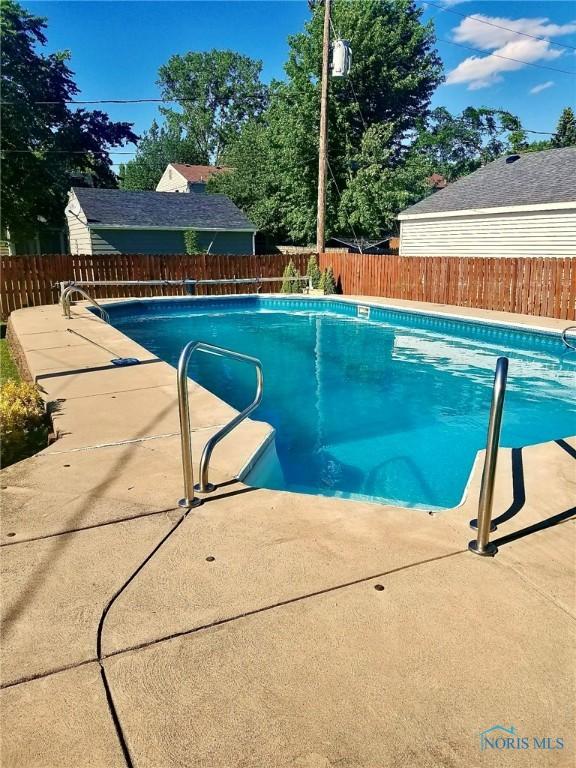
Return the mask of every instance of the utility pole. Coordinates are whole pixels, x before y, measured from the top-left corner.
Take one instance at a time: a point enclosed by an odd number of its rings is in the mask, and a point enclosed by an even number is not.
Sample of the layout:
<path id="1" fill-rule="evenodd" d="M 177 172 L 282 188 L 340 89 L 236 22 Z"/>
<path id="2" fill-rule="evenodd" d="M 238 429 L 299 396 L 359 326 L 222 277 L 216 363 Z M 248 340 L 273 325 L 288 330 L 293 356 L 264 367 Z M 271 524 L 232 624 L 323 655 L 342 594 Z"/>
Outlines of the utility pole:
<path id="1" fill-rule="evenodd" d="M 324 251 L 325 243 L 325 213 L 326 191 L 327 151 L 328 113 L 329 60 L 330 42 L 330 12 L 331 0 L 324 0 L 324 16 L 322 62 L 321 103 L 319 143 L 318 193 L 317 206 L 317 236 L 316 249 L 319 254 Z"/>

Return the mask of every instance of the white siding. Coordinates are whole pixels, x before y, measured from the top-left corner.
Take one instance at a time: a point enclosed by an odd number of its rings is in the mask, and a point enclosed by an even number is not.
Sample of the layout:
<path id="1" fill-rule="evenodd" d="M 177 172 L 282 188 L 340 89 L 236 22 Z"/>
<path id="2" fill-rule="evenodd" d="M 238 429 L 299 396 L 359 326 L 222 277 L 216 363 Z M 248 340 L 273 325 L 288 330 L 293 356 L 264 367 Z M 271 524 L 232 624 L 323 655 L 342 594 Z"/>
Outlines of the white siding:
<path id="1" fill-rule="evenodd" d="M 79 206 L 78 201 L 74 193 L 70 193 L 70 198 L 65 210 L 65 214 L 67 223 L 70 253 L 92 255 L 92 243 L 89 229 L 86 222 L 86 218 L 84 213 Z"/>
<path id="2" fill-rule="evenodd" d="M 401 221 L 400 246 L 400 255 L 438 256 L 549 257 L 576 256 L 576 209 L 538 211 L 522 211 L 480 215 L 446 216 L 435 218 L 408 219 Z"/>
<path id="3" fill-rule="evenodd" d="M 169 164 L 165 170 L 161 178 L 156 187 L 156 191 L 161 192 L 188 192 L 188 182 L 182 175 Z"/>

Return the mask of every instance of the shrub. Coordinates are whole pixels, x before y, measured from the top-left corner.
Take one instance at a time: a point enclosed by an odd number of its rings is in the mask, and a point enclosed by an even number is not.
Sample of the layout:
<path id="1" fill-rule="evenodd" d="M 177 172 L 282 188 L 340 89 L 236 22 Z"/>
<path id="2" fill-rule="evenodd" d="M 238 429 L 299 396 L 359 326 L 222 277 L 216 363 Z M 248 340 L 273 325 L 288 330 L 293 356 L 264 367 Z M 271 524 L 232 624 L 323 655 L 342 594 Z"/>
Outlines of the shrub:
<path id="1" fill-rule="evenodd" d="M 299 272 L 296 269 L 292 259 L 291 259 L 284 270 L 281 291 L 283 293 L 302 293 L 302 286 L 301 281 L 293 279 L 300 276 Z"/>
<path id="2" fill-rule="evenodd" d="M 34 453 L 46 445 L 49 428 L 49 421 L 41 398 L 37 389 L 34 385 L 22 381 L 7 380 L 0 386 L 0 430 L 1 450 L 0 461 L 2 466 L 7 466 Z"/>
<path id="3" fill-rule="evenodd" d="M 200 246 L 198 238 L 198 233 L 194 230 L 191 229 L 184 232 L 184 238 L 186 253 L 190 255 L 198 254 L 203 252 Z"/>
<path id="4" fill-rule="evenodd" d="M 323 291 L 325 295 L 331 295 L 336 293 L 336 285 L 334 276 L 332 266 L 331 266 L 324 270 L 321 276 L 319 284 L 319 288 Z"/>
<path id="5" fill-rule="evenodd" d="M 311 280 L 312 288 L 316 289 L 319 288 L 321 277 L 321 272 L 319 268 L 317 258 L 315 254 L 312 254 L 309 259 L 307 267 L 307 274 Z"/>

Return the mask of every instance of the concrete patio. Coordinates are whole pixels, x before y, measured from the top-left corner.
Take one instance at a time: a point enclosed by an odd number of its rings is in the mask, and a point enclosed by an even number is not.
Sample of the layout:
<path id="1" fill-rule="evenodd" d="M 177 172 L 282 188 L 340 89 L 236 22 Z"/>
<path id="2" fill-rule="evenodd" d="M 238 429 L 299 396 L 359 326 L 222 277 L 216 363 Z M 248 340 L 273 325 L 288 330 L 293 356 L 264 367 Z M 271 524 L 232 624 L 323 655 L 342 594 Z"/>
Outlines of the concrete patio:
<path id="1" fill-rule="evenodd" d="M 77 304 L 72 321 L 64 319 L 58 306 L 23 310 L 11 314 L 10 340 L 48 401 L 59 401 L 53 419 L 60 438 L 38 455 L 2 471 L 2 540 L 2 766 L 57 768 L 64 766 L 247 768 L 385 768 L 389 767 L 574 766 L 576 567 L 576 438 L 500 453 L 495 498 L 497 557 L 480 558 L 467 551 L 470 518 L 475 518 L 482 462 L 477 459 L 466 500 L 460 507 L 441 513 L 251 488 L 233 479 L 272 435 L 269 425 L 247 420 L 215 450 L 210 476 L 219 488 L 185 516 L 175 502 L 183 494 L 175 371 Z M 209 392 L 190 384 L 196 459 L 206 439 L 236 412 Z M 481 748 L 481 732 L 498 724 L 528 739 L 528 748 Z M 434 311 L 561 329 L 566 323 L 434 305 Z M 112 368 L 109 351 L 141 358 L 143 364 L 130 368 Z"/>

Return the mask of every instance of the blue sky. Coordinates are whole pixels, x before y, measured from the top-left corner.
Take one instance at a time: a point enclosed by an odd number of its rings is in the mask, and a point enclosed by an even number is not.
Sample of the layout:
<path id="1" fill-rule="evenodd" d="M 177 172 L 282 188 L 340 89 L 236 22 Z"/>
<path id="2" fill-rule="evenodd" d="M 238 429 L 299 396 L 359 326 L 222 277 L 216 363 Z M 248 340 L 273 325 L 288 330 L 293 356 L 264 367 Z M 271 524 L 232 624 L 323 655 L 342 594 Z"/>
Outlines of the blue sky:
<path id="1" fill-rule="evenodd" d="M 174 53 L 215 48 L 229 48 L 262 60 L 264 79 L 281 78 L 288 50 L 287 37 L 301 30 L 310 13 L 305 0 L 251 1 L 240 0 L 204 2 L 192 0 L 136 0 L 85 2 L 81 0 L 48 0 L 22 3 L 31 11 L 48 19 L 48 50 L 69 49 L 72 54 L 71 65 L 83 99 L 158 97 L 157 70 Z M 576 76 L 542 68 L 547 67 L 576 73 L 576 4 L 571 0 L 507 2 L 479 0 L 434 0 L 435 5 L 426 5 L 425 18 L 433 18 L 448 81 L 437 90 L 433 103 L 457 112 L 469 105 L 501 107 L 519 115 L 525 127 L 538 131 L 552 131 L 563 106 L 576 103 Z M 113 119 L 134 122 L 136 132 L 143 132 L 157 114 L 157 106 L 149 104 L 103 105 Z M 539 66 L 520 65 L 498 56 L 527 60 Z M 477 15 L 490 24 L 465 19 L 456 14 Z M 558 45 L 535 40 L 527 35 L 548 38 Z M 502 25 L 525 33 L 521 36 L 501 29 Z M 443 41 L 452 41 L 481 51 L 472 51 Z M 118 162 L 129 158 L 116 156 Z"/>

